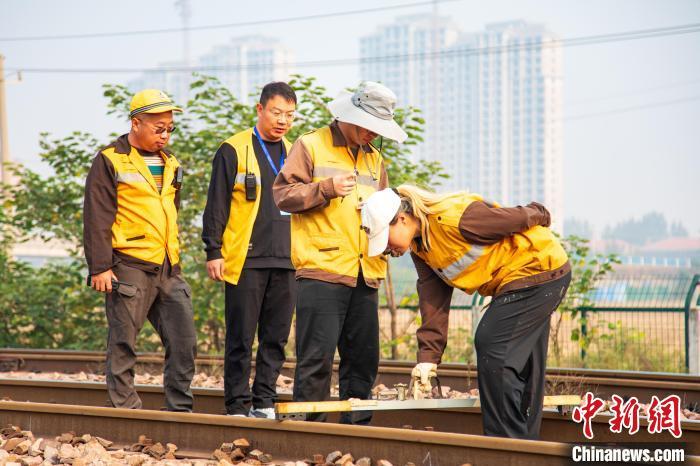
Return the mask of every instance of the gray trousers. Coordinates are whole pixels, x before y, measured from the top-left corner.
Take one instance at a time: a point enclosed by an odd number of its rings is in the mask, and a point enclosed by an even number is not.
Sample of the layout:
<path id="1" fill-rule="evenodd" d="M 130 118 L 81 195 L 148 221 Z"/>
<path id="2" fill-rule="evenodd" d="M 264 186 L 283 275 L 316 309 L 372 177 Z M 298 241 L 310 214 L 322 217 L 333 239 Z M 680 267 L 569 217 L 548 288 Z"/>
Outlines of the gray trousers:
<path id="1" fill-rule="evenodd" d="M 147 318 L 159 335 L 165 349 L 164 386 L 167 409 L 171 411 L 192 411 L 193 400 L 190 385 L 195 371 L 196 339 L 190 288 L 180 274 L 170 276 L 170 267 L 167 260 L 158 274 L 147 273 L 139 269 L 120 264 L 116 265 L 113 270 L 121 283 L 118 290 L 106 295 L 106 313 L 109 326 L 106 361 L 106 379 L 110 400 L 114 407 L 141 409 L 142 403 L 134 387 L 134 366 L 136 362 L 136 339 Z"/>

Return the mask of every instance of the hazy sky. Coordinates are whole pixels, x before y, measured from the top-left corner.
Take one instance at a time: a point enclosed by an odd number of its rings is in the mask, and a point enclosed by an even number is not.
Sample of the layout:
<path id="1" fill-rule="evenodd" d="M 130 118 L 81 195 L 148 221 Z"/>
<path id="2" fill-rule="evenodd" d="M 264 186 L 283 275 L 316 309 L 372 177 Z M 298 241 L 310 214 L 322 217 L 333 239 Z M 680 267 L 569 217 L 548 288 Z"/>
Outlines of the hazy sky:
<path id="1" fill-rule="evenodd" d="M 695 237 L 700 235 L 700 32 L 685 35 L 564 48 L 564 154 L 565 216 L 589 220 L 599 233 L 607 225 L 654 210 L 663 212 L 670 221 L 682 221 Z M 700 23 L 700 0 L 594 0 L 582 1 L 466 0 L 440 4 L 439 13 L 449 15 L 467 31 L 482 30 L 487 23 L 519 19 L 542 23 L 565 38 L 696 23 Z M 105 115 L 101 83 L 127 83 L 135 74 L 24 74 L 22 83 L 7 85 L 10 147 L 15 159 L 38 169 L 38 134 L 44 130 L 59 138 L 75 130 L 89 131 L 103 138 L 112 131 L 126 131 L 127 124 Z M 0 0 L 0 38 L 33 35 L 51 35 L 157 29 L 182 25 L 174 0 L 121 0 L 117 2 L 38 0 Z M 179 33 L 72 40 L 0 42 L 0 53 L 6 56 L 5 68 L 147 68 L 182 57 L 182 42 Z M 275 37 L 294 50 L 299 61 L 359 57 L 359 38 L 400 15 L 430 12 L 429 6 L 303 22 L 191 32 L 191 53 L 194 58 L 237 35 L 261 34 Z M 287 1 L 247 2 L 192 0 L 191 26 L 259 20 L 411 3 L 416 0 L 357 0 L 353 2 Z M 315 76 L 333 93 L 360 80 L 358 65 L 297 69 L 303 74 Z"/>

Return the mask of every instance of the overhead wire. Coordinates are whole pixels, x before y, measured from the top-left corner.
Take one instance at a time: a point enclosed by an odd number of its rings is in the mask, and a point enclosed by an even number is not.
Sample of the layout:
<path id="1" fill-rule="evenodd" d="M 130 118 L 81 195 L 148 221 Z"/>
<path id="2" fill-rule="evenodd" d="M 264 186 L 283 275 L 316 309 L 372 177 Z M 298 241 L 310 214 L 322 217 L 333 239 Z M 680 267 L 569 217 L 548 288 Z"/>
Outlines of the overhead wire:
<path id="1" fill-rule="evenodd" d="M 686 87 L 700 84 L 700 78 L 676 82 L 672 82 L 667 84 L 632 90 L 628 92 L 621 93 L 591 98 L 578 99 L 567 102 L 567 106 L 580 106 L 584 105 L 630 97 L 639 96 L 682 87 Z"/>
<path id="2" fill-rule="evenodd" d="M 554 38 L 541 41 L 526 41 L 504 45 L 447 49 L 436 52 L 424 52 L 354 58 L 345 58 L 322 60 L 315 60 L 296 62 L 279 62 L 255 63 L 244 65 L 219 65 L 186 67 L 182 66 L 147 68 L 67 68 L 19 67 L 10 69 L 29 73 L 124 73 L 147 72 L 186 72 L 209 71 L 231 71 L 266 68 L 273 66 L 287 66 L 291 68 L 299 68 L 337 66 L 356 64 L 368 64 L 394 61 L 432 59 L 440 57 L 448 58 L 526 50 L 543 47 L 570 47 L 644 39 L 648 38 L 680 35 L 700 32 L 700 23 L 687 24 L 660 28 L 656 28 L 560 39 Z"/>
<path id="3" fill-rule="evenodd" d="M 560 119 L 563 121 L 575 121 L 619 114 L 635 111 L 668 106 L 688 103 L 700 100 L 700 95 L 696 95 L 683 98 L 676 99 L 626 107 L 600 112 L 566 116 Z"/>
<path id="4" fill-rule="evenodd" d="M 54 35 L 5 37 L 0 37 L 0 42 L 36 41 L 77 39 L 118 37 L 161 34 L 234 28 L 314 20 L 388 11 L 411 8 L 439 3 L 457 2 L 463 0 L 429 0 L 402 4 L 342 11 L 268 19 L 254 20 L 231 23 L 183 27 L 178 27 L 142 30 L 106 32 Z"/>

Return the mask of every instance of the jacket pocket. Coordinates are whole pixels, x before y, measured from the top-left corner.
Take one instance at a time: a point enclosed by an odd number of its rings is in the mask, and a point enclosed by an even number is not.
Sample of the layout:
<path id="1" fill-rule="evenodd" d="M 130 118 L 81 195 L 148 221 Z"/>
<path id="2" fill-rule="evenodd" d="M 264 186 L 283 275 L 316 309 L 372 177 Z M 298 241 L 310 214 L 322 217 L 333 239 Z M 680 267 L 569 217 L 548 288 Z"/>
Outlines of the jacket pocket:
<path id="1" fill-rule="evenodd" d="M 133 243 L 146 239 L 146 229 L 145 225 L 133 224 L 118 224 L 116 230 L 116 238 L 121 247 L 128 246 L 133 246 Z"/>
<path id="2" fill-rule="evenodd" d="M 339 262 L 342 258 L 343 250 L 342 246 L 343 242 L 342 238 L 338 236 L 312 236 L 311 241 L 313 249 L 310 253 L 316 257 L 319 268 L 327 270 L 333 270 L 337 268 Z"/>

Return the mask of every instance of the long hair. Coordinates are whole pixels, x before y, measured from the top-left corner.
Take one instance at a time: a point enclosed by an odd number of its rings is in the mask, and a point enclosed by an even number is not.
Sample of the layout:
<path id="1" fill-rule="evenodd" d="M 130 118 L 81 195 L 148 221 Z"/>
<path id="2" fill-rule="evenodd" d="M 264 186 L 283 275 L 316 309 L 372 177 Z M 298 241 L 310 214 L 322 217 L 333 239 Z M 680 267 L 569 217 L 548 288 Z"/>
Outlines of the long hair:
<path id="1" fill-rule="evenodd" d="M 412 185 L 402 184 L 395 189 L 400 198 L 401 202 L 398 213 L 403 212 L 410 214 L 416 218 L 420 226 L 421 237 L 424 250 L 429 251 L 431 247 L 430 228 L 428 216 L 435 213 L 435 206 L 443 201 L 462 196 L 465 193 L 459 192 L 440 194 L 430 192 Z"/>

